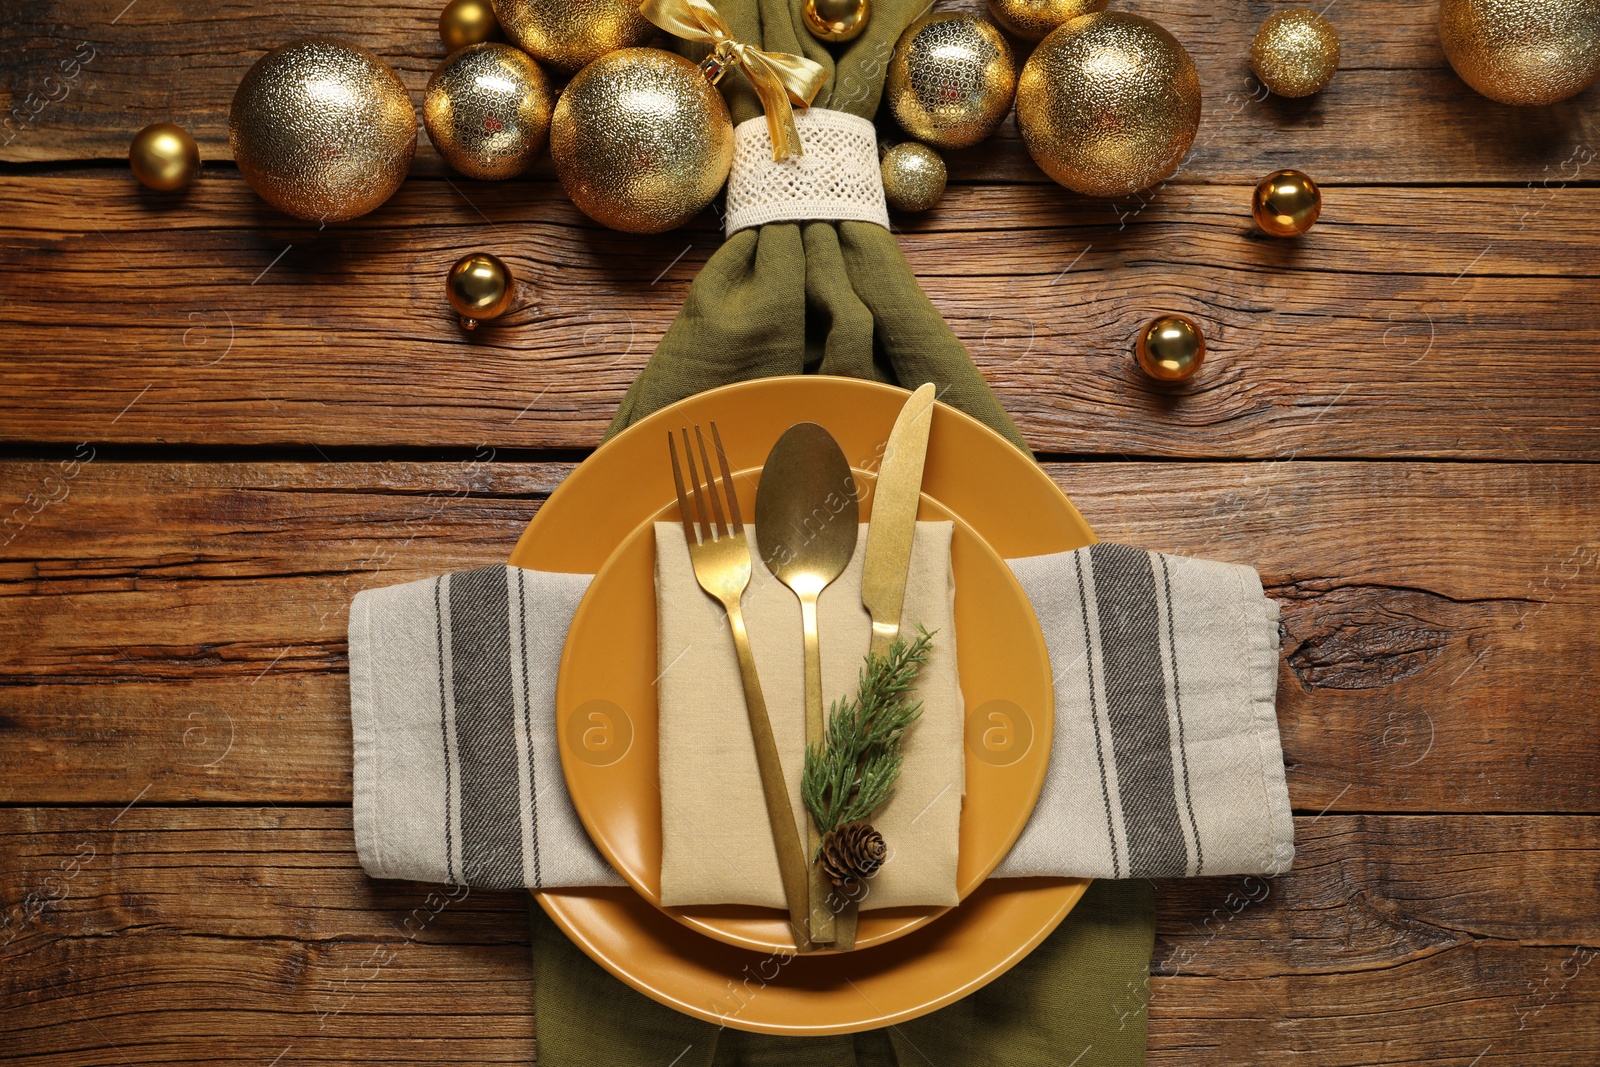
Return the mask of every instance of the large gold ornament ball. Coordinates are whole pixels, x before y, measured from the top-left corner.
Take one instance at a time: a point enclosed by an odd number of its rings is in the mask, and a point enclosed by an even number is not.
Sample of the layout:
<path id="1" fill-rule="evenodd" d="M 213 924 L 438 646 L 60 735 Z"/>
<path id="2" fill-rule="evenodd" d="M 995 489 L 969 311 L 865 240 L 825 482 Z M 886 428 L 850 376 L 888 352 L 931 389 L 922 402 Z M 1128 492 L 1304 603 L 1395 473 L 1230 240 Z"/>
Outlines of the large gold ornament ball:
<path id="1" fill-rule="evenodd" d="M 440 37 L 447 49 L 452 52 L 464 47 L 488 41 L 495 35 L 499 27 L 490 0 L 450 0 L 441 13 L 438 25 Z"/>
<path id="2" fill-rule="evenodd" d="M 822 40 L 835 43 L 847 42 L 854 39 L 866 28 L 870 15 L 870 0 L 804 0 L 802 8 L 802 19 L 810 34 Z"/>
<path id="3" fill-rule="evenodd" d="M 968 13 L 930 14 L 911 24 L 900 37 L 887 72 L 886 94 L 896 120 L 908 134 L 937 148 L 954 149 L 974 145 L 992 134 L 1010 108 L 1016 88 L 1015 64 L 1009 44 L 994 25 Z"/>
<path id="4" fill-rule="evenodd" d="M 989 12 L 1002 27 L 1019 37 L 1032 41 L 1040 40 L 1061 25 L 1080 16 L 1104 11 L 1110 0 L 989 0 Z"/>
<path id="5" fill-rule="evenodd" d="M 608 52 L 644 44 L 658 31 L 638 10 L 639 5 L 625 0 L 494 0 L 494 10 L 500 24 L 512 42 L 538 59 L 564 73 L 575 72 Z"/>
<path id="6" fill-rule="evenodd" d="M 327 222 L 342 221 L 364 215 L 385 202 L 403 182 L 415 151 L 418 124 L 409 96 L 395 73 L 366 48 L 328 39 L 307 39 L 283 46 L 262 56 L 248 71 L 233 98 L 229 126 L 230 145 L 242 175 L 262 198 L 279 210 L 302 219 Z"/>
<path id="7" fill-rule="evenodd" d="M 1141 369 L 1151 378 L 1161 382 L 1179 382 L 1191 377 L 1201 368 L 1205 354 L 1204 336 L 1197 323 L 1185 316 L 1170 314 L 1154 318 L 1141 329 L 1136 344 L 1136 358 Z"/>
<path id="8" fill-rule="evenodd" d="M 192 136 L 181 127 L 168 123 L 154 123 L 137 132 L 130 145 L 129 160 L 132 171 L 140 182 L 153 190 L 168 192 L 185 189 L 200 172 L 201 162 L 197 145 Z"/>
<path id="9" fill-rule="evenodd" d="M 1476 91 L 1498 102 L 1521 105 L 1543 105 L 1565 100 L 1582 91 L 1600 77 L 1600 3 L 1595 0 L 1442 0 L 1439 15 L 1440 37 L 1446 57 L 1459 76 Z"/>
<path id="10" fill-rule="evenodd" d="M 1174 171 L 1194 140 L 1201 112 L 1201 92 L 1196 70 L 1186 50 L 1169 32 L 1150 20 L 1117 11 L 1082 16 L 1056 29 L 1039 44 L 1023 68 L 1017 91 L 1017 122 L 1029 152 L 1044 172 L 1063 186 L 1087 195 L 1109 197 L 1125 195 L 1162 180 Z"/>
<path id="11" fill-rule="evenodd" d="M 694 63 L 677 54 L 651 48 L 631 48 L 609 53 L 580 71 L 561 92 L 552 120 L 551 149 L 560 181 L 567 193 L 585 214 L 610 228 L 637 233 L 659 233 L 685 224 L 712 201 L 728 176 L 733 156 L 733 126 L 724 100 Z"/>
<path id="12" fill-rule="evenodd" d="M 446 281 L 447 301 L 460 317 L 463 329 L 475 329 L 479 322 L 499 317 L 510 307 L 514 294 L 514 279 L 504 262 L 494 255 L 484 252 L 475 252 L 463 257 L 454 264 L 448 273 Z"/>
<path id="13" fill-rule="evenodd" d="M 941 199 L 946 187 L 947 169 L 941 157 L 931 149 L 917 142 L 903 142 L 888 149 L 880 164 L 886 201 L 892 209 L 907 212 L 919 212 L 931 209 Z"/>
<path id="14" fill-rule="evenodd" d="M 1321 208 L 1321 193 L 1315 181 L 1305 174 L 1295 170 L 1280 170 L 1263 179 L 1255 188 L 1252 199 L 1252 215 L 1260 228 L 1271 236 L 1285 238 L 1299 236 L 1309 230 L 1318 218 Z"/>
<path id="15" fill-rule="evenodd" d="M 483 43 L 466 47 L 447 58 L 430 79 L 424 95 L 423 118 L 429 137 L 447 163 L 468 177 L 493 180 L 514 177 L 531 167 L 547 140 L 555 98 L 542 71 L 527 54 L 507 44 Z"/>
<path id="16" fill-rule="evenodd" d="M 1277 12 L 1263 22 L 1254 38 L 1250 61 L 1253 72 L 1268 90 L 1282 97 L 1297 98 L 1311 95 L 1325 88 L 1337 71 L 1340 55 L 1339 37 L 1333 25 L 1320 14 L 1304 7 Z"/>

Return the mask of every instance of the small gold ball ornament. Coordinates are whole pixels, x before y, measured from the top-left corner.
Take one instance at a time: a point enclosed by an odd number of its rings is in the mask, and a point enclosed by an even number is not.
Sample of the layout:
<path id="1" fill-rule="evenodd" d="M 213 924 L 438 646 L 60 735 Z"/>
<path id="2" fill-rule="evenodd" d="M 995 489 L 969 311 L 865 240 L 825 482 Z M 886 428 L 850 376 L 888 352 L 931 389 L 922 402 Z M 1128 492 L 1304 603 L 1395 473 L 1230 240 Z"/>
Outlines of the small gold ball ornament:
<path id="1" fill-rule="evenodd" d="M 853 40 L 866 28 L 870 15 L 870 0 L 804 0 L 802 8 L 802 18 L 809 32 L 820 40 L 837 43 Z"/>
<path id="2" fill-rule="evenodd" d="M 1250 64 L 1256 76 L 1269 91 L 1281 97 L 1296 98 L 1312 95 L 1326 87 L 1336 73 L 1340 56 L 1340 43 L 1336 30 L 1326 18 L 1311 9 L 1297 8 L 1277 12 L 1266 19 L 1259 28 L 1252 46 Z"/>
<path id="3" fill-rule="evenodd" d="M 995 25 L 968 13 L 940 13 L 926 16 L 911 24 L 900 37 L 886 75 L 886 95 L 896 120 L 908 134 L 938 149 L 956 149 L 974 145 L 991 135 L 1009 110 L 1016 89 L 1016 70 L 1011 48 Z"/>
<path id="4" fill-rule="evenodd" d="M 1201 367 L 1205 354 L 1205 341 L 1200 327 L 1186 316 L 1171 314 L 1152 319 L 1140 331 L 1136 345 L 1136 358 L 1141 369 L 1150 377 L 1161 382 L 1178 382 L 1192 377 Z"/>
<path id="5" fill-rule="evenodd" d="M 907 141 L 893 146 L 886 151 L 881 162 L 882 179 L 886 201 L 891 208 L 905 212 L 921 212 L 933 208 L 942 197 L 946 187 L 947 171 L 944 161 L 936 152 L 921 143 Z"/>
<path id="6" fill-rule="evenodd" d="M 130 145 L 129 160 L 132 171 L 141 183 L 155 191 L 170 192 L 186 188 L 200 172 L 201 162 L 197 145 L 192 136 L 181 127 L 168 123 L 154 123 L 137 132 Z"/>
<path id="7" fill-rule="evenodd" d="M 499 22 L 512 42 L 545 64 L 569 74 L 614 50 L 642 45 L 659 31 L 638 12 L 639 5 L 622 0 L 494 0 L 494 10 Z"/>
<path id="8" fill-rule="evenodd" d="M 651 48 L 630 48 L 609 53 L 582 69 L 564 88 L 553 111 L 551 149 L 559 179 L 570 198 L 586 215 L 613 229 L 637 233 L 657 233 L 683 225 L 710 204 L 728 176 L 733 156 L 733 127 L 726 104 L 696 64 L 677 54 Z"/>
<path id="9" fill-rule="evenodd" d="M 1307 174 L 1293 170 L 1280 170 L 1263 179 L 1255 188 L 1252 199 L 1252 215 L 1262 230 L 1272 236 L 1283 238 L 1299 236 L 1310 229 L 1320 215 L 1321 195 L 1318 186 Z"/>
<path id="10" fill-rule="evenodd" d="M 989 0 L 989 12 L 1002 27 L 1017 36 L 1030 41 L 1040 40 L 1061 25 L 1080 16 L 1104 11 L 1110 0 Z"/>
<path id="11" fill-rule="evenodd" d="M 438 25 L 439 35 L 448 51 L 453 52 L 470 45 L 486 42 L 495 36 L 499 28 L 490 0 L 450 0 L 441 13 Z"/>
<path id="12" fill-rule="evenodd" d="M 1459 76 L 1478 93 L 1499 102 L 1518 105 L 1545 105 L 1565 100 L 1582 91 L 1600 77 L 1600 4 L 1593 0 L 1442 0 L 1439 13 L 1440 37 L 1446 57 Z"/>
<path id="13" fill-rule="evenodd" d="M 531 167 L 547 140 L 555 98 L 542 71 L 527 54 L 507 44 L 481 43 L 454 52 L 432 75 L 425 91 L 423 117 L 431 141 L 448 164 L 468 177 L 491 180 L 506 179 L 522 173 Z"/>
<path id="14" fill-rule="evenodd" d="M 1090 196 L 1113 197 L 1128 194 L 1164 179 L 1174 171 L 1194 140 L 1201 112 L 1200 81 L 1187 51 L 1169 32 L 1150 20 L 1117 11 L 1082 16 L 1056 29 L 1039 44 L 1023 68 L 1017 91 L 1017 123 L 1030 154 L 1045 173 L 1063 186 Z"/>
<path id="15" fill-rule="evenodd" d="M 285 45 L 262 56 L 247 72 L 233 99 L 229 125 L 230 145 L 242 175 L 262 198 L 278 210 L 302 219 L 331 223 L 362 216 L 385 202 L 403 182 L 415 151 L 418 123 L 407 91 L 394 72 L 366 48 L 328 39 L 308 39 Z"/>
<path id="16" fill-rule="evenodd" d="M 510 307 L 514 294 L 514 280 L 508 268 L 497 256 L 483 252 L 476 252 L 459 259 L 448 272 L 446 286 L 447 298 L 451 306 L 461 318 L 460 324 L 466 330 L 476 329 L 479 322 L 499 317 Z"/>

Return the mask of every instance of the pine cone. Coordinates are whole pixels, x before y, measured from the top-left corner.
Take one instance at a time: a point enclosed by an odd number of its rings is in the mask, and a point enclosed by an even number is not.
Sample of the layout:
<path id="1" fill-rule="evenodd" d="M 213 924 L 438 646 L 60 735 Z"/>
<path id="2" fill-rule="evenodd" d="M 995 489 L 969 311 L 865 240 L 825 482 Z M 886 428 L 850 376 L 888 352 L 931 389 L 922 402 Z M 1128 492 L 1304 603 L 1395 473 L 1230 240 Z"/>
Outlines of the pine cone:
<path id="1" fill-rule="evenodd" d="M 820 860 L 823 871 L 836 888 L 844 889 L 854 882 L 872 877 L 882 865 L 887 855 L 886 844 L 881 834 L 867 822 L 854 822 L 837 828 L 823 836 L 820 847 Z"/>

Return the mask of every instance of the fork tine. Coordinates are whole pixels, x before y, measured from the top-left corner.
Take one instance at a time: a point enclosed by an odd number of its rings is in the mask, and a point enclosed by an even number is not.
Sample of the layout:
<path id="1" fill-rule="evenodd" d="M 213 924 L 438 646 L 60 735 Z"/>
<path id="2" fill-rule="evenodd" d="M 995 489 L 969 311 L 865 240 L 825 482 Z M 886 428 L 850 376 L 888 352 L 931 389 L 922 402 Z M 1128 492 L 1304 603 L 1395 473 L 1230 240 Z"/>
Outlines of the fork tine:
<path id="1" fill-rule="evenodd" d="M 705 468 L 707 488 L 715 518 L 724 535 L 731 536 L 732 528 L 727 524 L 717 489 L 715 472 L 709 460 L 703 435 L 698 424 L 695 425 L 696 437 L 702 461 Z M 730 488 L 725 481 L 724 490 Z"/>
<path id="2" fill-rule="evenodd" d="M 700 542 L 694 526 L 692 515 L 680 468 L 674 436 L 669 429 L 668 437 L 672 471 L 680 510 L 680 516 L 688 543 L 694 545 Z"/>
<path id="3" fill-rule="evenodd" d="M 744 526 L 740 510 L 736 489 L 732 480 L 728 460 L 715 423 L 711 422 L 711 428 L 715 449 L 717 453 L 727 496 L 732 527 L 735 533 L 742 531 Z"/>
<path id="4" fill-rule="evenodd" d="M 692 489 L 697 511 L 700 531 L 699 542 L 715 541 L 715 529 L 710 523 L 693 454 L 686 429 L 680 430 L 683 436 L 685 457 L 688 468 L 689 479 Z"/>

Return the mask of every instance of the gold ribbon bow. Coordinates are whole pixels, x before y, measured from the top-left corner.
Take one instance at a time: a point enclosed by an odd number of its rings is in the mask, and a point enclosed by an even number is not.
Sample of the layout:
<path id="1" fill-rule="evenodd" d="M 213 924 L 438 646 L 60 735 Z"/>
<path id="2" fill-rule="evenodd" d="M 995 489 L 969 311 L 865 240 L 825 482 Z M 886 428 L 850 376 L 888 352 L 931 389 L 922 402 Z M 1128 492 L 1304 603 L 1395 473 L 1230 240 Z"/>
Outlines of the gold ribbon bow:
<path id="1" fill-rule="evenodd" d="M 801 56 L 765 51 L 732 39 L 728 25 L 707 0 L 644 0 L 640 7 L 641 14 L 656 26 L 680 38 L 712 44 L 712 54 L 701 64 L 714 84 L 730 62 L 737 64 L 746 75 L 763 105 L 773 146 L 774 161 L 803 154 L 803 147 L 791 106 L 808 106 L 828 77 L 825 67 Z"/>

